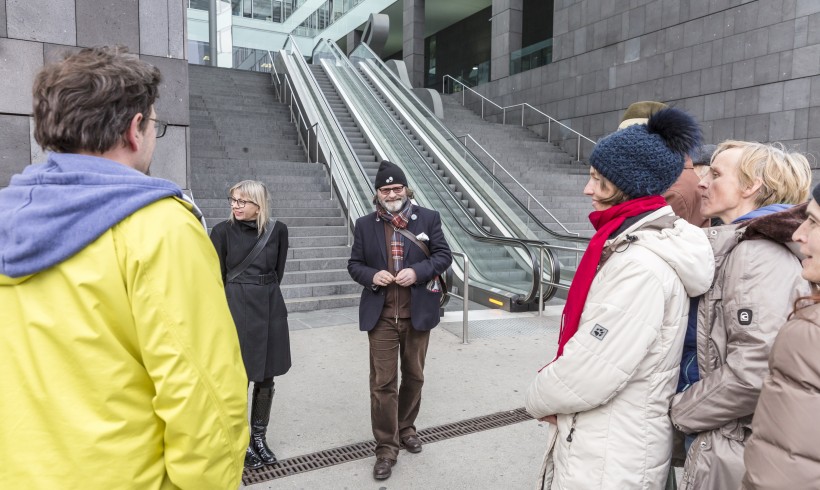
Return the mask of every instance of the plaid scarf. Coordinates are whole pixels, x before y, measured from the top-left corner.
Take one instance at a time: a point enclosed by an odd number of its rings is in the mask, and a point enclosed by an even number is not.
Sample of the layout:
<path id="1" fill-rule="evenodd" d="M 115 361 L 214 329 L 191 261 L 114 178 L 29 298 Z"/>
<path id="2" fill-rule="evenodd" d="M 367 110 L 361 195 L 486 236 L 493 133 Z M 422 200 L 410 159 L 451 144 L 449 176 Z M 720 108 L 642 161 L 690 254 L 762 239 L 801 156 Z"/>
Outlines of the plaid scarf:
<path id="1" fill-rule="evenodd" d="M 386 221 L 391 223 L 394 229 L 391 239 L 390 254 L 392 258 L 395 274 L 403 269 L 404 245 L 404 238 L 397 230 L 406 228 L 409 222 L 409 219 L 412 212 L 412 206 L 408 198 L 403 207 L 397 214 L 393 215 L 381 206 L 381 203 L 377 203 L 376 207 L 378 216 Z"/>

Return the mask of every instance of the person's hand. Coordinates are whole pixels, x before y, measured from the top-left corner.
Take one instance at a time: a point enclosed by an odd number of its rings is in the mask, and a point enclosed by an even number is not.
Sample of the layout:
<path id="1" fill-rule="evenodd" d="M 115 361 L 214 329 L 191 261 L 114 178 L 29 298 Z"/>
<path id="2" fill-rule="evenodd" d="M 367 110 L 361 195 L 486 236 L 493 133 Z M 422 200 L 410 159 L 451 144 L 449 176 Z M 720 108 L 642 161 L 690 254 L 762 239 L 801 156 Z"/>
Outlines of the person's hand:
<path id="1" fill-rule="evenodd" d="M 417 278 L 415 271 L 411 268 L 405 268 L 400 271 L 396 276 L 395 281 L 399 286 L 405 287 L 409 286 L 415 283 Z"/>
<path id="2" fill-rule="evenodd" d="M 381 270 L 374 275 L 373 280 L 373 284 L 377 286 L 387 286 L 395 280 L 394 276 L 387 270 Z"/>
<path id="3" fill-rule="evenodd" d="M 542 422 L 546 422 L 555 425 L 557 425 L 557 415 L 549 415 L 538 419 L 538 420 Z"/>

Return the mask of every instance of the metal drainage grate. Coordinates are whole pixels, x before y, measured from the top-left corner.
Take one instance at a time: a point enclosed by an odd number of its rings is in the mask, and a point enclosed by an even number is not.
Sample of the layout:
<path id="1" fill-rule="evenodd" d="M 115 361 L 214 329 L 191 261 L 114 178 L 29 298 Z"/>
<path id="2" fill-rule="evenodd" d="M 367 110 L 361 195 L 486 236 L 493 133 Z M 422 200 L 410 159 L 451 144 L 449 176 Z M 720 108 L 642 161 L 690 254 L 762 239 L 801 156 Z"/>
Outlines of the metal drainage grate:
<path id="1" fill-rule="evenodd" d="M 352 461 L 373 457 L 376 445 L 375 441 L 367 441 L 295 457 L 279 461 L 275 464 L 257 469 L 244 471 L 242 481 L 244 485 L 254 484 L 289 476 Z M 420 430 L 417 434 L 421 441 L 425 444 L 505 426 L 525 421 L 531 420 L 531 416 L 523 408 L 511 410 Z"/>

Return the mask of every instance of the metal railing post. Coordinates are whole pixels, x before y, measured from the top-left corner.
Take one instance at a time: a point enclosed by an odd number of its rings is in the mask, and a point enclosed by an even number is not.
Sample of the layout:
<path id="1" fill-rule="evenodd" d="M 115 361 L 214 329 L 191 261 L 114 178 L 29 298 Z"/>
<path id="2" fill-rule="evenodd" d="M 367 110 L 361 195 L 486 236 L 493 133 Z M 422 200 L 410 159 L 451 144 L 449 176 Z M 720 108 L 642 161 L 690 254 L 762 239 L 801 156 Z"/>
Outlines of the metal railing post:
<path id="1" fill-rule="evenodd" d="M 468 307 L 469 297 L 469 259 L 466 254 L 463 255 L 464 263 L 464 282 L 463 280 L 464 290 L 462 295 L 463 301 L 463 321 L 462 344 L 468 344 L 469 339 L 468 324 L 468 317 L 469 311 Z"/>
<path id="2" fill-rule="evenodd" d="M 524 115 L 525 105 L 522 104 L 521 109 L 521 125 L 523 128 L 524 124 Z"/>
<path id="3" fill-rule="evenodd" d="M 577 146 L 576 161 L 580 161 L 580 153 L 581 139 L 580 134 L 577 138 Z"/>
<path id="4" fill-rule="evenodd" d="M 539 298 L 538 303 L 539 301 L 538 315 L 539 317 L 543 316 L 544 303 L 543 300 L 543 278 L 539 283 Z M 539 266 L 543 271 L 544 257 L 544 247 L 539 247 L 539 256 L 540 254 L 539 262 Z M 551 278 L 551 282 L 555 282 L 553 278 Z"/>
<path id="5" fill-rule="evenodd" d="M 481 101 L 481 116 L 483 120 L 484 118 L 484 98 L 482 98 Z"/>
<path id="6" fill-rule="evenodd" d="M 502 114 L 503 112 L 502 119 L 502 125 L 505 125 L 506 123 L 506 107 L 502 109 Z"/>
<path id="7" fill-rule="evenodd" d="M 347 198 L 346 213 L 348 217 L 347 224 L 348 246 L 352 246 L 352 234 L 350 228 L 350 189 L 348 189 L 347 192 Z"/>

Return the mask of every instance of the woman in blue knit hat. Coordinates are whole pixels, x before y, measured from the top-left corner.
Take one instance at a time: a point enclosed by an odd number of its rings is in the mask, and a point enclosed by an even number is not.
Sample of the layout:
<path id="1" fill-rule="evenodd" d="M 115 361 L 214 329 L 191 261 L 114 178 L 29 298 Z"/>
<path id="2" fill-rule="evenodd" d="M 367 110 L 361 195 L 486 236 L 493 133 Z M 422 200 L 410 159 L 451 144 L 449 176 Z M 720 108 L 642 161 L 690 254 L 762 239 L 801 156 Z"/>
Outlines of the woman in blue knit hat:
<path id="1" fill-rule="evenodd" d="M 702 211 L 706 217 L 720 219 L 724 225 L 706 229 L 717 261 L 713 287 L 695 303 L 691 311 L 678 393 L 673 399 L 670 415 L 676 428 L 687 435 L 687 455 L 680 489 L 738 489 L 744 472 L 744 447 L 751 433 L 751 423 L 767 368 L 768 358 L 775 336 L 790 314 L 795 300 L 810 293 L 808 284 L 801 276 L 801 267 L 791 236 L 801 221 L 805 207 L 793 208 L 808 199 L 811 173 L 807 158 L 782 146 L 740 141 L 725 141 L 716 148 L 708 174 L 701 179 Z"/>
<path id="2" fill-rule="evenodd" d="M 527 391 L 526 408 L 533 417 L 550 424 L 550 440 L 539 479 L 539 489 L 662 489 L 669 469 L 673 429 L 668 417 L 669 401 L 674 394 L 690 299 L 707 291 L 713 276 L 714 259 L 704 231 L 675 216 L 662 195 L 682 173 L 685 156 L 700 142 L 700 129 L 692 118 L 678 109 L 664 109 L 652 115 L 646 123 L 627 127 L 599 141 L 590 157 L 590 179 L 584 190 L 594 209 L 589 217 L 596 230 L 575 274 L 563 313 L 556 359 L 541 369 Z"/>

